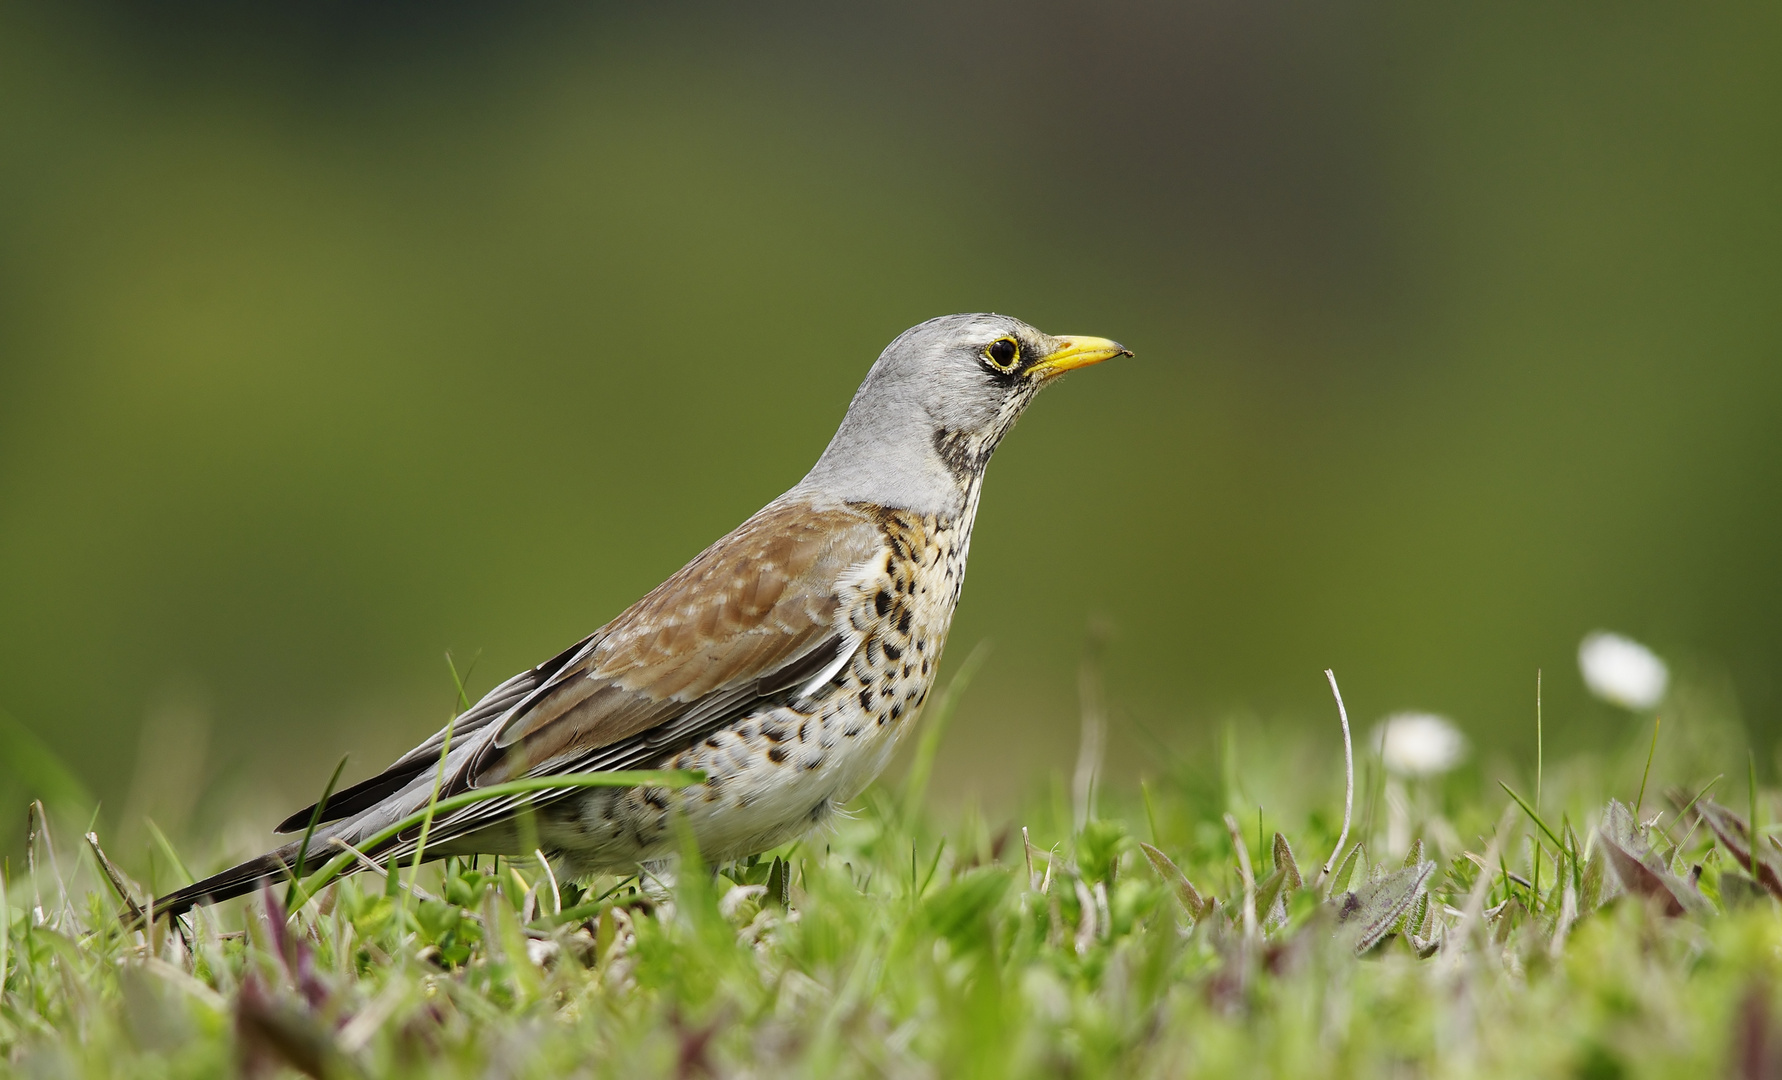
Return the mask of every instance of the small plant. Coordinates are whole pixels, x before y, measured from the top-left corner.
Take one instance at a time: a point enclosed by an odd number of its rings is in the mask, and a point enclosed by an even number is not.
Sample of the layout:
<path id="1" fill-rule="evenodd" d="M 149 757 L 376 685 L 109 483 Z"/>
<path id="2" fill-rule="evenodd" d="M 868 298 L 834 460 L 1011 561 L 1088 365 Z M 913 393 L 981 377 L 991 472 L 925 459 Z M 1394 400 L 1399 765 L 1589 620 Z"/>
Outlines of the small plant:
<path id="1" fill-rule="evenodd" d="M 962 818 L 941 829 L 907 788 L 871 790 L 834 832 L 739 862 L 706 868 L 690 849 L 674 871 L 566 882 L 535 859 L 450 859 L 334 877 L 345 861 L 301 870 L 305 880 L 173 922 L 136 917 L 148 898 L 90 832 L 75 846 L 33 806 L 24 864 L 0 874 L 0 1059 L 18 1075 L 315 1076 L 813 1075 L 1613 1076 L 1713 1074 L 1774 1052 L 1782 970 L 1782 850 L 1753 818 L 1715 801 L 1705 783 L 1644 791 L 1640 772 L 1612 792 L 1565 786 L 1566 763 L 1548 762 L 1539 804 L 1505 781 L 1499 796 L 1412 803 L 1410 848 L 1389 857 L 1390 830 L 1333 810 L 1355 773 L 1327 751 L 1326 800 L 1298 823 L 1208 811 L 1187 772 L 1154 776 L 1128 810 L 1073 821 L 1077 808 L 1056 799 L 1005 825 Z M 932 740 L 910 785 L 926 785 Z M 180 860 L 161 837 L 159 866 Z"/>

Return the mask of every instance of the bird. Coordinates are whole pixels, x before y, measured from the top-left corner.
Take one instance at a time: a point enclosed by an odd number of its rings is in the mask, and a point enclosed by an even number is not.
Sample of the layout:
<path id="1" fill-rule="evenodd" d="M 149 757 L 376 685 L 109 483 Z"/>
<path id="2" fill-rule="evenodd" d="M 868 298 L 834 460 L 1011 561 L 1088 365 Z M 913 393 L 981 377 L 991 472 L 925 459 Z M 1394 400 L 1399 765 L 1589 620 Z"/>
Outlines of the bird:
<path id="1" fill-rule="evenodd" d="M 197 905 L 239 896 L 353 848 L 377 863 L 416 856 L 543 854 L 561 874 L 628 873 L 676 857 L 685 831 L 711 866 L 767 851 L 823 827 L 876 778 L 929 696 L 961 591 L 986 467 L 999 443 L 1043 387 L 1067 373 L 1132 352 L 1109 338 L 1048 335 L 1011 316 L 977 312 L 929 319 L 898 335 L 872 364 L 829 444 L 805 477 L 609 622 L 551 658 L 502 682 L 441 730 L 378 773 L 289 816 L 274 831 L 305 837 L 154 900 L 153 915 L 177 916 Z M 703 777 L 683 787 L 547 787 L 443 810 L 422 830 L 379 836 L 443 798 L 514 780 L 632 769 L 689 770 Z"/>

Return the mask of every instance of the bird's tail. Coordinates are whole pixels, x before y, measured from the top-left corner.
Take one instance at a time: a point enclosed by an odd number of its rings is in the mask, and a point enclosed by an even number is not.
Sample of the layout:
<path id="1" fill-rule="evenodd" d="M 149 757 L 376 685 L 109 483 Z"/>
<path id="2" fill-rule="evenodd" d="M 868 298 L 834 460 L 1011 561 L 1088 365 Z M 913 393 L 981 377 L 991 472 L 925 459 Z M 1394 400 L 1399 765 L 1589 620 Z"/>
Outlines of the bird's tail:
<path id="1" fill-rule="evenodd" d="M 349 845 L 371 859 L 408 858 L 419 845 L 418 829 L 400 837 L 388 837 L 366 848 L 380 833 L 425 807 L 436 795 L 434 777 L 424 773 L 408 778 L 406 785 L 349 815 L 323 825 L 307 837 L 306 871 L 316 870 L 342 850 L 341 844 Z M 153 914 L 177 916 L 196 906 L 221 901 L 253 892 L 266 882 L 289 879 L 306 841 L 296 840 L 155 900 Z M 426 854 L 433 859 L 456 853 L 449 842 L 465 831 L 459 819 L 475 822 L 477 818 L 462 811 L 434 819 Z M 362 867 L 351 860 L 341 870 L 342 875 L 354 873 Z M 471 755 L 478 748 L 468 743 L 454 754 Z M 332 798 L 323 812 L 339 809 Z M 483 811 L 494 804 L 484 802 L 473 809 Z M 363 783 L 349 793 L 369 786 Z"/>
<path id="2" fill-rule="evenodd" d="M 264 883 L 288 878 L 301 842 L 290 844 L 237 865 L 154 900 L 152 910 L 155 917 L 181 915 L 196 906 L 223 901 L 252 892 Z"/>

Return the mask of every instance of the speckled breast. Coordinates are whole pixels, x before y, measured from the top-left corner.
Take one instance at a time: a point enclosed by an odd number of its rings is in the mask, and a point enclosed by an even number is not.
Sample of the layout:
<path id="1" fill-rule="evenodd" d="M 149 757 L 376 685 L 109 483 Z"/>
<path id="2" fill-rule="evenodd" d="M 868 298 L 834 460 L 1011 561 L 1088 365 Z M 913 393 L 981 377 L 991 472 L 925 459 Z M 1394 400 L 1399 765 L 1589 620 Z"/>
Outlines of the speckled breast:
<path id="1" fill-rule="evenodd" d="M 548 807 L 541 813 L 540 838 L 547 850 L 559 853 L 572 871 L 617 870 L 674 853 L 673 812 L 683 809 L 706 860 L 721 861 L 760 852 L 805 834 L 859 794 L 881 772 L 902 733 L 911 726 L 930 692 L 962 585 L 969 545 L 970 519 L 858 506 L 880 524 L 885 544 L 879 555 L 851 568 L 837 583 L 838 623 L 853 654 L 826 683 L 779 706 L 758 711 L 686 748 L 667 754 L 659 767 L 703 770 L 708 780 L 685 790 L 595 790 Z"/>

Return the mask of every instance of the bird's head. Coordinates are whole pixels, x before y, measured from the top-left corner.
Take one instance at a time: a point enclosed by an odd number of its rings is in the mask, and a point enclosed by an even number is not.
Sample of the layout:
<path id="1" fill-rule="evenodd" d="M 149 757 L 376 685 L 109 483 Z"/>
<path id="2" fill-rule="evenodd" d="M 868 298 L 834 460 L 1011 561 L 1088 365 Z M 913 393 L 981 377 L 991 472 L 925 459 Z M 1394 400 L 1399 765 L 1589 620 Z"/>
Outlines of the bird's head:
<path id="1" fill-rule="evenodd" d="M 983 471 L 996 446 L 1040 389 L 1062 374 L 1132 352 L 1110 339 L 1078 335 L 1050 336 L 1017 319 L 997 314 L 960 314 L 928 320 L 903 333 L 886 348 L 861 384 L 833 441 L 800 488 L 814 488 L 837 498 L 925 510 L 959 509 Z"/>

